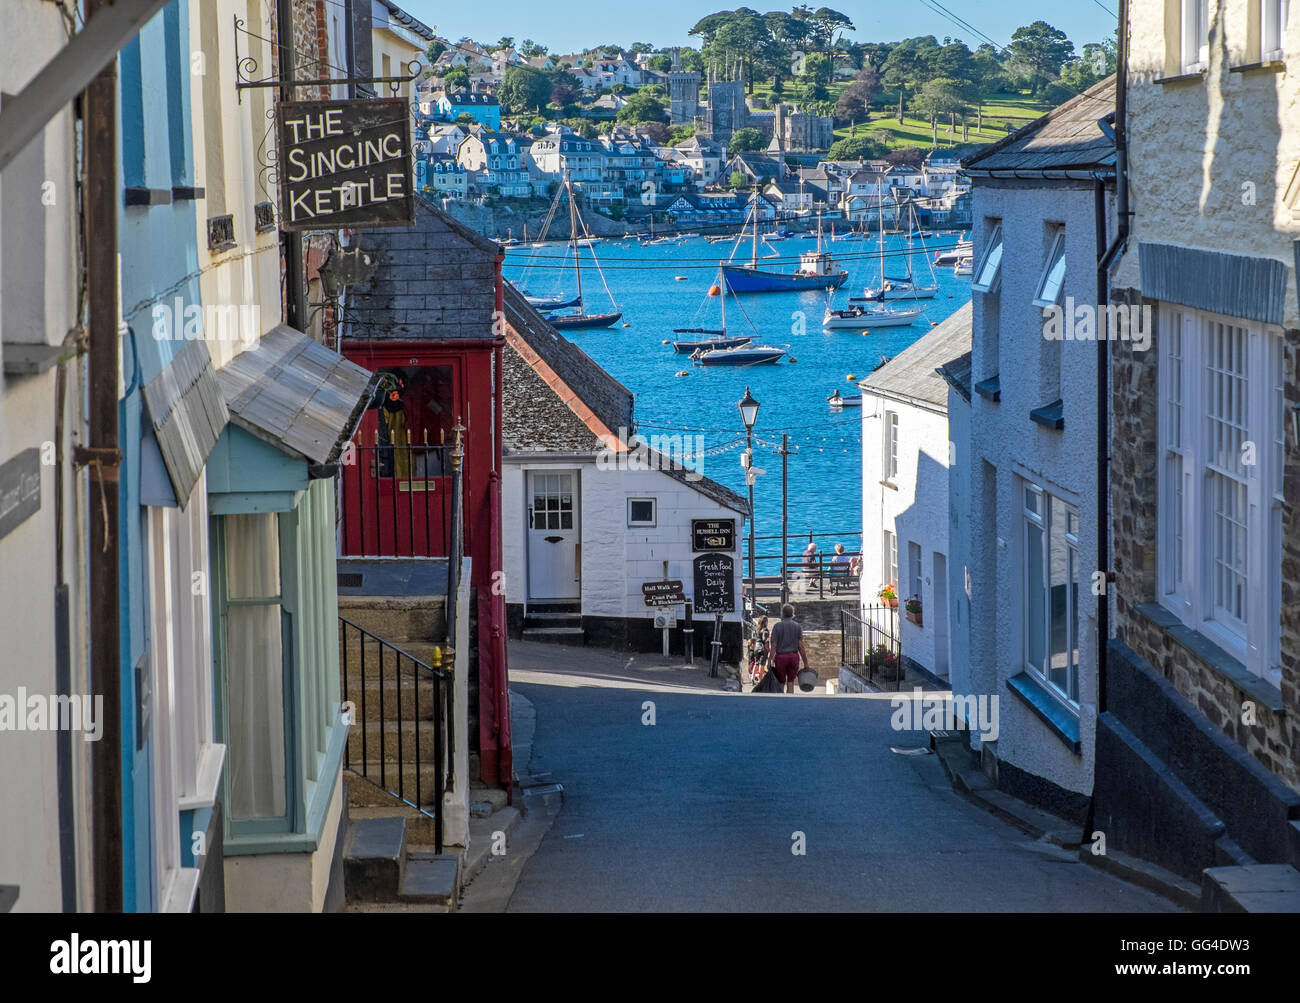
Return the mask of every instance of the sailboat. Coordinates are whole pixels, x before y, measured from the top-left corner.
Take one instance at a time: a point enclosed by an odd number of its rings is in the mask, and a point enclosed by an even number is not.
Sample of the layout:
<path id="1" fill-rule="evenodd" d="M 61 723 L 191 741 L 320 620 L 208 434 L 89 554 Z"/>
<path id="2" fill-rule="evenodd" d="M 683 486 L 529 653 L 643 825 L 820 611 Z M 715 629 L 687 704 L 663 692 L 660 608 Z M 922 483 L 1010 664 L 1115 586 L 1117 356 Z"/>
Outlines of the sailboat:
<path id="1" fill-rule="evenodd" d="M 918 283 L 913 276 L 912 271 L 910 246 L 906 258 L 907 275 L 903 278 L 886 277 L 884 268 L 883 213 L 883 202 L 880 201 L 880 221 L 881 231 L 880 254 L 881 283 L 879 287 L 865 289 L 863 298 L 850 298 L 850 303 L 888 300 L 933 298 L 938 290 L 937 280 L 927 285 Z M 927 264 L 930 268 L 932 281 L 934 279 L 933 268 L 927 258 Z M 878 201 L 882 191 L 878 181 Z M 912 210 L 913 218 L 915 224 L 915 211 Z M 922 239 L 922 247 L 924 251 L 924 243 Z"/>
<path id="2" fill-rule="evenodd" d="M 866 330 L 883 327 L 910 326 L 922 312 L 921 308 L 891 308 L 881 305 L 872 306 L 854 305 L 846 309 L 838 310 L 827 307 L 822 325 L 826 329 L 843 329 Z"/>
<path id="3" fill-rule="evenodd" d="M 593 246 L 592 238 L 579 216 L 569 174 L 565 171 L 564 188 L 569 197 L 570 219 L 570 239 L 577 278 L 577 298 L 570 304 L 576 307 L 576 312 L 571 314 L 547 313 L 544 318 L 556 329 L 577 329 L 608 328 L 621 319 L 623 313 L 619 312 L 587 314 L 583 304 L 582 271 L 580 247 L 585 242 L 589 249 Z M 605 289 L 613 306 L 613 298 L 606 284 Z M 592 249 L 592 256 L 599 273 L 599 264 Z"/>
<path id="4" fill-rule="evenodd" d="M 717 330 L 694 328 L 673 329 L 675 334 L 709 334 L 708 338 L 701 340 L 672 342 L 675 352 L 690 354 L 693 362 L 702 366 L 723 365 L 749 365 L 778 362 L 784 355 L 786 349 L 768 345 L 753 345 L 751 336 L 729 336 L 727 331 L 726 308 L 727 290 L 723 284 L 724 264 L 719 262 L 718 281 L 713 284 L 706 295 L 706 299 L 715 295 L 720 298 L 721 316 L 721 328 Z"/>
<path id="5" fill-rule="evenodd" d="M 812 289 L 837 288 L 847 280 L 849 272 L 837 269 L 830 253 L 823 250 L 820 215 L 818 221 L 817 250 L 799 253 L 800 265 L 793 273 L 778 272 L 758 268 L 758 248 L 757 191 L 751 201 L 751 211 L 746 223 L 752 223 L 752 251 L 750 264 L 734 264 L 730 261 L 722 265 L 723 278 L 728 288 L 735 293 L 800 291 Z M 740 236 L 744 235 L 743 227 Z"/>

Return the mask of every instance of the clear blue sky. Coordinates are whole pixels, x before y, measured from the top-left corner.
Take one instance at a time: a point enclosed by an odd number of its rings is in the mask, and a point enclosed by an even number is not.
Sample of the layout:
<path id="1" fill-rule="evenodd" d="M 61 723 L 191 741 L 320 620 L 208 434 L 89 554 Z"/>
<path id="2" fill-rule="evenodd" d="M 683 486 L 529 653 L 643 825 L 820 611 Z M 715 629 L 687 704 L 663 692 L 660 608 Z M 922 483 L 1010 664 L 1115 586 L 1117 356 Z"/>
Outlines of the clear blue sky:
<path id="1" fill-rule="evenodd" d="M 453 41 L 465 35 L 487 43 L 507 35 L 521 41 L 528 37 L 556 51 L 577 51 L 597 44 L 645 41 L 659 46 L 698 45 L 698 37 L 686 33 L 701 17 L 716 11 L 746 6 L 759 11 L 789 9 L 797 3 L 720 2 L 705 0 L 505 0 L 448 3 L 444 0 L 398 0 L 399 5 Z M 1113 32 L 1116 21 L 1110 12 L 1116 10 L 1116 0 L 1072 0 L 1068 3 L 1045 3 L 1040 0 L 938 0 L 939 4 L 1003 46 L 1017 27 L 1041 19 L 1066 32 L 1079 51 L 1085 42 L 1098 41 Z M 830 6 L 852 18 L 857 30 L 847 37 L 857 41 L 892 41 L 911 36 L 933 34 L 941 41 L 946 36 L 963 39 L 973 50 L 984 40 L 975 33 L 960 27 L 921 0 L 826 2 L 822 0 L 807 0 L 809 7 Z"/>

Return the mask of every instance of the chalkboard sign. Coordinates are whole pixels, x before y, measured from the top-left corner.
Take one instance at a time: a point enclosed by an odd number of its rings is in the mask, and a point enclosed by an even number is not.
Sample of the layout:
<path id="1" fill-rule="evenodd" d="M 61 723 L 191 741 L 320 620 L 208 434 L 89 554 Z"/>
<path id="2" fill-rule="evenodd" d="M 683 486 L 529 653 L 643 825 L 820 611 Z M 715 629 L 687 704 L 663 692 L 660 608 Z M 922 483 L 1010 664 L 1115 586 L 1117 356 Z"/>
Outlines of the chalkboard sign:
<path id="1" fill-rule="evenodd" d="M 734 551 L 735 547 L 736 519 L 692 519 L 693 551 Z"/>
<path id="2" fill-rule="evenodd" d="M 280 229 L 288 231 L 358 227 L 408 226 L 414 223 L 414 207 L 409 106 L 405 98 L 368 100 L 281 102 L 276 105 L 279 145 Z"/>
<path id="3" fill-rule="evenodd" d="M 647 606 L 661 606 L 682 604 L 685 600 L 683 589 L 683 583 L 679 580 L 663 580 L 642 583 L 643 599 Z"/>
<path id="4" fill-rule="evenodd" d="M 735 561 L 732 556 L 724 554 L 704 554 L 694 559 L 694 606 L 696 613 L 730 613 L 736 610 L 735 583 Z"/>

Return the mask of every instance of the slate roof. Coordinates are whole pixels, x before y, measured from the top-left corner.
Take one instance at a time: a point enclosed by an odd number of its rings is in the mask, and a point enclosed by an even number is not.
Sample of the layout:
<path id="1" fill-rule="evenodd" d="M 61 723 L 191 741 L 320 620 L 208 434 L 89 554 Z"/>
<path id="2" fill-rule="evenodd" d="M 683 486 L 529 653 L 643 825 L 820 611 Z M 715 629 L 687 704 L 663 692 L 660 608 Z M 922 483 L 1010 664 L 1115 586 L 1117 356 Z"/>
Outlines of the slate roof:
<path id="1" fill-rule="evenodd" d="M 947 411 L 948 381 L 938 370 L 942 367 L 955 367 L 962 354 L 966 355 L 968 368 L 972 342 L 972 305 L 968 302 L 943 322 L 859 383 L 863 391 Z"/>
<path id="2" fill-rule="evenodd" d="M 557 332 L 510 282 L 505 284 L 506 350 L 503 371 L 503 452 L 507 455 L 535 452 L 567 452 L 592 453 L 606 445 L 611 435 L 624 444 L 635 431 L 632 393 L 577 347 Z M 665 457 L 656 457 L 657 469 L 721 505 L 747 515 L 746 499 L 724 486 Z"/>
<path id="3" fill-rule="evenodd" d="M 1115 109 L 1115 76 L 1112 75 L 998 142 L 964 159 L 961 166 L 970 170 L 1013 173 L 1052 170 L 1113 170 L 1115 159 L 1114 143 L 1098 126 L 1097 122 Z"/>
<path id="4" fill-rule="evenodd" d="M 213 370 L 206 341 L 195 340 L 189 342 L 156 377 L 143 387 L 143 393 L 162 458 L 179 505 L 184 508 L 203 469 L 207 458 L 230 418 L 221 389 Z"/>
<path id="5" fill-rule="evenodd" d="M 240 353 L 216 374 L 232 422 L 254 435 L 313 464 L 334 463 L 370 399 L 373 374 L 283 323 L 264 334 L 257 346 Z"/>
<path id="6" fill-rule="evenodd" d="M 362 247 L 376 258 L 376 269 L 369 278 L 350 288 L 345 323 L 348 340 L 400 340 L 432 343 L 490 338 L 495 295 L 493 286 L 498 244 L 458 222 L 432 202 L 417 193 L 415 199 L 416 221 L 412 227 L 362 231 Z"/>

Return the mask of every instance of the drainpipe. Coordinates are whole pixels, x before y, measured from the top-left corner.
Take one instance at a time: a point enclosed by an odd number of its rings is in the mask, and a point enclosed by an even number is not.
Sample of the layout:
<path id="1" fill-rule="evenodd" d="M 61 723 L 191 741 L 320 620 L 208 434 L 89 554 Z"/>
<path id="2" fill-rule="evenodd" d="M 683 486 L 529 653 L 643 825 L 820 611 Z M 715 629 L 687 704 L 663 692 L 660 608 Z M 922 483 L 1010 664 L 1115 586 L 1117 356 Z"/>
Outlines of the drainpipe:
<path id="1" fill-rule="evenodd" d="M 490 613 L 491 647 L 495 670 L 495 688 L 498 754 L 498 779 L 505 787 L 509 803 L 513 803 L 513 785 L 512 741 L 508 689 L 507 653 L 504 597 L 497 585 L 496 573 L 503 571 L 501 515 L 503 389 L 504 337 L 504 281 L 502 271 L 505 255 L 499 250 L 494 262 L 495 311 L 499 322 L 497 343 L 494 348 L 493 466 L 490 477 L 490 545 L 491 577 Z"/>
<path id="2" fill-rule="evenodd" d="M 119 514 L 118 478 L 120 462 L 118 415 L 119 358 L 118 351 L 117 199 L 118 195 L 116 107 L 117 66 L 115 57 L 108 62 L 84 92 L 85 208 L 89 361 L 88 414 L 88 448 L 77 451 L 77 459 L 88 467 L 90 671 L 92 695 L 102 699 L 103 732 L 92 748 L 93 829 L 93 903 L 95 912 L 122 912 L 123 903 L 122 764 Z M 87 30 L 94 30 L 93 18 L 113 6 L 113 0 L 86 0 Z"/>
<path id="3" fill-rule="evenodd" d="M 1097 610 L 1097 717 L 1107 711 L 1108 644 L 1110 632 L 1110 588 L 1113 578 L 1110 563 L 1109 451 L 1110 447 L 1109 340 L 1099 336 L 1097 340 L 1097 439 L 1096 446 L 1098 569 L 1104 574 L 1104 590 Z M 1128 0 L 1121 0 L 1119 7 L 1116 86 L 1116 107 L 1113 117 L 1113 136 L 1116 154 L 1116 184 L 1117 228 L 1114 240 L 1099 257 L 1097 265 L 1098 307 L 1108 304 L 1110 270 L 1126 246 L 1130 229 L 1130 216 L 1128 196 L 1126 122 L 1128 50 Z M 1094 189 L 1098 250 L 1104 245 L 1106 230 L 1104 184 L 1099 178 Z M 1094 781 L 1083 836 L 1083 842 L 1091 842 L 1095 816 L 1096 760 L 1094 748 Z M 1103 119 L 1099 124 L 1104 132 L 1111 133 Z"/>

